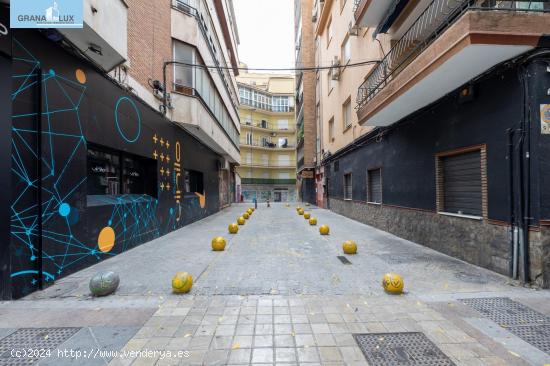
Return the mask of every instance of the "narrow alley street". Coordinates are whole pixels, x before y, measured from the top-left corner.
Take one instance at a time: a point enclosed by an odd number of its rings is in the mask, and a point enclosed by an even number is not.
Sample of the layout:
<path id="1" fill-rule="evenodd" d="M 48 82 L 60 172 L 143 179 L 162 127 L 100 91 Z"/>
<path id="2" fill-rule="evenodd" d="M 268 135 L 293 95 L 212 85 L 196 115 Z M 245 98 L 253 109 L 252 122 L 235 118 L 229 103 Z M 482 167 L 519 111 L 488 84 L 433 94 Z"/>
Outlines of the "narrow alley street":
<path id="1" fill-rule="evenodd" d="M 455 365 L 543 365 L 550 362 L 547 352 L 550 348 L 548 317 L 540 314 L 550 315 L 550 296 L 548 292 L 513 286 L 507 278 L 316 207 L 305 207 L 320 223 L 312 227 L 295 210 L 296 205 L 273 204 L 271 208 L 261 205 L 236 235 L 227 234 L 227 225 L 235 221 L 248 205 L 236 204 L 226 210 L 57 281 L 55 285 L 15 302 L 5 302 L 0 304 L 0 336 L 7 336 L 18 328 L 35 327 L 75 328 L 56 349 L 82 350 L 83 354 L 66 357 L 54 351 L 52 356 L 35 360 L 41 365 L 216 365 L 233 364 L 368 365 L 353 334 L 396 332 L 423 332 Z M 111 269 L 120 275 L 120 286 L 114 295 L 95 299 L 89 295 L 88 280 L 94 273 Z M 386 272 L 396 272 L 404 277 L 405 293 L 399 297 L 385 294 L 380 280 Z M 176 295 L 171 292 L 171 278 L 177 271 L 187 271 L 194 276 L 194 286 L 189 294 Z M 187 350 L 186 357 L 167 357 L 163 354 L 135 358 L 119 356 L 124 351 L 157 350 Z M 538 315 L 539 328 L 523 333 L 508 327 L 503 319 L 509 320 L 515 314 L 526 323 Z M 358 254 L 345 256 L 352 264 L 344 264 L 340 259 L 342 242 L 351 239 L 358 243 Z M 228 240 L 228 246 L 224 252 L 212 252 L 209 240 L 220 234 Z M 493 313 L 482 314 L 484 301 L 496 301 L 502 305 L 492 307 Z M 321 224 L 330 225 L 330 236 L 320 236 L 318 229 Z M 400 355 L 385 355 L 388 366 L 396 363 Z M 118 351 L 118 355 L 95 352 L 96 349 Z M 498 317 L 507 306 L 517 310 Z M 473 300 L 484 298 L 509 298 L 497 300 Z"/>

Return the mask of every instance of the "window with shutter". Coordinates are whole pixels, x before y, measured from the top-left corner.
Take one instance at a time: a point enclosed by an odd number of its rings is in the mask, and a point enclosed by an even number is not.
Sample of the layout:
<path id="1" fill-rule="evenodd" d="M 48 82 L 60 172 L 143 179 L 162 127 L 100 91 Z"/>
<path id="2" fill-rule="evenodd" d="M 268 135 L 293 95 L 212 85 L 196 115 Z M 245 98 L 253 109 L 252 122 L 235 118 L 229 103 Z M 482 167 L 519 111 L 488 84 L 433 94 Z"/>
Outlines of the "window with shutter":
<path id="1" fill-rule="evenodd" d="M 482 204 L 482 184 L 481 153 L 479 150 L 441 158 L 441 163 L 443 183 L 443 193 L 442 197 L 443 211 L 450 213 L 478 216 L 482 216 L 483 211 Z"/>
<path id="2" fill-rule="evenodd" d="M 367 177 L 368 180 L 367 185 L 367 201 L 371 203 L 382 203 L 382 191 L 381 172 L 381 168 L 376 169 L 368 170 Z"/>
<path id="3" fill-rule="evenodd" d="M 352 198 L 352 174 L 350 173 L 344 175 L 344 199 L 347 200 L 351 200 Z"/>

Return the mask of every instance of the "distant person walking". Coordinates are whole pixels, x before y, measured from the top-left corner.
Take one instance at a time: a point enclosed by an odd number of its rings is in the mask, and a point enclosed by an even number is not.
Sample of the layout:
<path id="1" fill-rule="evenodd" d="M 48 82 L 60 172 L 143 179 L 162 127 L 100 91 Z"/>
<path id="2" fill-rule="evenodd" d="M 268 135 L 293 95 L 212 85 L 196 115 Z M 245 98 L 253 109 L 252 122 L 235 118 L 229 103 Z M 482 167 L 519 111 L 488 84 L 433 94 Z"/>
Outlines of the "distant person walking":
<path id="1" fill-rule="evenodd" d="M 256 210 L 257 208 L 257 200 L 255 197 L 253 200 L 255 207 Z"/>
<path id="2" fill-rule="evenodd" d="M 267 202 L 267 206 L 268 208 L 271 207 L 270 204 L 270 200 L 268 199 L 265 201 Z"/>

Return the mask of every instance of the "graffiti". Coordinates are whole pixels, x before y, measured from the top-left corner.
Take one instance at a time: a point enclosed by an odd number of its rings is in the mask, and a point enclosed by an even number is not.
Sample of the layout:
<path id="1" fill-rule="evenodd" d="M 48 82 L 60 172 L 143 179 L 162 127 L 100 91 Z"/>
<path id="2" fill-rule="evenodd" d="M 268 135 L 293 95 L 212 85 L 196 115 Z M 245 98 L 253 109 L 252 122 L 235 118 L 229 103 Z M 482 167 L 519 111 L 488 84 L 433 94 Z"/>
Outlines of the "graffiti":
<path id="1" fill-rule="evenodd" d="M 8 29 L 4 24 L 0 23 L 0 35 L 3 36 L 7 36 L 8 34 Z"/>

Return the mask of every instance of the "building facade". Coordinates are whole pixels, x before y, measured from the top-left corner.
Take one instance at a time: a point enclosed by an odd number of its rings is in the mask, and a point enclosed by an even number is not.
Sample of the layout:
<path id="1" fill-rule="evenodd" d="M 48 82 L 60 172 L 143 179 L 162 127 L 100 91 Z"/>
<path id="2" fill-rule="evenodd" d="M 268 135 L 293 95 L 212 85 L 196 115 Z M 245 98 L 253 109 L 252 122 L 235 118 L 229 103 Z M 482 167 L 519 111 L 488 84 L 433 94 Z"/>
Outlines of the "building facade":
<path id="1" fill-rule="evenodd" d="M 548 152 L 550 125 L 550 72 L 550 43 L 547 35 L 550 31 L 550 4 L 546 2 L 514 1 L 427 1 L 325 0 L 313 14 L 315 29 L 318 66 L 335 65 L 330 71 L 318 71 L 317 94 L 321 162 L 317 172 L 324 174 L 325 197 L 331 210 L 469 262 L 529 283 L 550 287 L 549 196 L 545 187 L 550 177 Z M 351 69 L 347 63 L 369 63 Z"/>
<path id="2" fill-rule="evenodd" d="M 4 77 L 0 81 L 1 98 L 2 126 L 10 132 L 2 135 L 10 142 L 2 145 L 5 153 L 1 181 L 11 184 L 9 203 L 2 206 L 2 215 L 10 225 L 1 228 L 2 241 L 0 255 L 2 298 L 17 298 L 50 284 L 62 277 L 163 235 L 218 211 L 234 199 L 234 167 L 240 162 L 239 139 L 238 90 L 234 75 L 238 70 L 236 47 L 238 37 L 231 0 L 177 1 L 86 1 L 84 7 L 84 29 L 9 30 L 0 36 L 0 71 Z M 8 24 L 9 7 L 2 6 L 0 23 Z"/>
<path id="3" fill-rule="evenodd" d="M 296 200 L 296 144 L 295 103 L 294 96 L 295 84 L 293 75 L 265 74 L 242 72 L 237 79 L 240 94 L 241 148 L 241 165 L 237 170 L 241 180 L 242 201 L 251 202 L 255 199 L 260 203 L 269 200 L 273 202 L 287 202 Z"/>
<path id="4" fill-rule="evenodd" d="M 295 27 L 295 45 L 296 49 L 295 56 L 297 72 L 296 77 L 296 109 L 297 143 L 296 152 L 297 162 L 296 166 L 298 183 L 297 183 L 300 200 L 314 204 L 316 200 L 315 183 L 315 155 L 318 147 L 317 132 L 315 121 L 315 71 L 303 70 L 314 66 L 315 62 L 313 27 L 311 20 L 313 5 L 313 0 L 295 0 L 294 5 Z"/>

